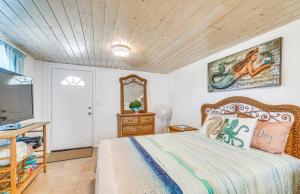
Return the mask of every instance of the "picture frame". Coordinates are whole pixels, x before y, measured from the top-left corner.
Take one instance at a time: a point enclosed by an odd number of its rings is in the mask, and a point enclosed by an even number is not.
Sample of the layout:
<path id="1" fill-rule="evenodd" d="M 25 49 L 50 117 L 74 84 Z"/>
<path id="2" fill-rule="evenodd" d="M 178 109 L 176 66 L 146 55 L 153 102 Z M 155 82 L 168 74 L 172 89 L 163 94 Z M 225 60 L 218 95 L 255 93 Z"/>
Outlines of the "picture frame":
<path id="1" fill-rule="evenodd" d="M 273 87 L 281 85 L 282 52 L 282 37 L 275 39 L 239 52 L 208 63 L 208 92 L 215 92 L 237 90 L 253 88 L 268 87 Z"/>

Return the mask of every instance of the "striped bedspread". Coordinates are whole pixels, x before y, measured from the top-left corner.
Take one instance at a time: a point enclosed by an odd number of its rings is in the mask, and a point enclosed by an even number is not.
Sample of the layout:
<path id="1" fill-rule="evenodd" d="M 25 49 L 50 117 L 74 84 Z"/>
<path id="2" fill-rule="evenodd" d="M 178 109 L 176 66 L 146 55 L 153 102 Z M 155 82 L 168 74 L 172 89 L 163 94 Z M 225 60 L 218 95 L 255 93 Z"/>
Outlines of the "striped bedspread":
<path id="1" fill-rule="evenodd" d="M 248 151 L 210 139 L 194 132 L 185 132 L 183 133 L 154 135 L 131 138 L 124 138 L 102 141 L 99 147 L 98 154 L 96 189 L 97 193 L 113 194 L 117 193 L 132 194 L 180 193 L 193 194 L 199 193 L 220 194 L 226 193 L 247 194 L 279 194 L 300 193 L 300 160 L 287 155 L 276 155 L 252 149 Z"/>

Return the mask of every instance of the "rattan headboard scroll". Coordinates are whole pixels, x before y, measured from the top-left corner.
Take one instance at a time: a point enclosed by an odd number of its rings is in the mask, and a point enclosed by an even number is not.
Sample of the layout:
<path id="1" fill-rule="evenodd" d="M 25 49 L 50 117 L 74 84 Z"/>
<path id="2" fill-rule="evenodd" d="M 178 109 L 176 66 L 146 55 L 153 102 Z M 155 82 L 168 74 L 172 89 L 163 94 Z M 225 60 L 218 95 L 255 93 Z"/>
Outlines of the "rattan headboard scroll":
<path id="1" fill-rule="evenodd" d="M 285 153 L 291 155 L 300 159 L 300 107 L 292 105 L 271 105 L 265 104 L 255 100 L 245 97 L 237 96 L 233 96 L 220 101 L 214 104 L 205 104 L 201 107 L 202 125 L 208 115 L 213 115 L 236 114 L 251 117 L 257 118 L 262 121 L 277 122 L 281 122 L 294 121 L 291 131 L 290 131 L 287 144 L 286 143 Z"/>

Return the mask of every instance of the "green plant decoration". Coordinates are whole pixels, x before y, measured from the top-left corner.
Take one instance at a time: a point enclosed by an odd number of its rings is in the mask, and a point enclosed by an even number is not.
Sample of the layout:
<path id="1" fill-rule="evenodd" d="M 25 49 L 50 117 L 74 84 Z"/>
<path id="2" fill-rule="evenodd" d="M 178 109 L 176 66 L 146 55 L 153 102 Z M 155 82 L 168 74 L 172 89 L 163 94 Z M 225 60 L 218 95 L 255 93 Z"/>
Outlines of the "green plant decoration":
<path id="1" fill-rule="evenodd" d="M 140 108 L 142 105 L 140 101 L 136 100 L 134 101 L 129 104 L 129 108 L 132 110 L 134 110 L 136 108 Z"/>

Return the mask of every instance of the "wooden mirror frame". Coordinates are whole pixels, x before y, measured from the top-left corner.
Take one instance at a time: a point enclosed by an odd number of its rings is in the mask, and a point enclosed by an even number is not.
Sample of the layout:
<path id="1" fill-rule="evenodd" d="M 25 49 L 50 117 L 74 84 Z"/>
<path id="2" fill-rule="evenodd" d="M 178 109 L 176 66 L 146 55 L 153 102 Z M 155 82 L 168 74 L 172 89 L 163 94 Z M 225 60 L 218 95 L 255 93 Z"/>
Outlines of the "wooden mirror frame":
<path id="1" fill-rule="evenodd" d="M 119 80 L 120 84 L 120 95 L 121 95 L 120 99 L 121 109 L 121 113 L 134 113 L 134 111 L 130 110 L 124 110 L 124 85 L 129 84 L 133 82 L 138 84 L 144 87 L 144 110 L 141 110 L 138 112 L 143 113 L 147 112 L 147 80 L 140 77 L 136 75 L 132 74 L 125 77 L 121 77 Z M 127 83 L 128 78 L 133 80 Z"/>

